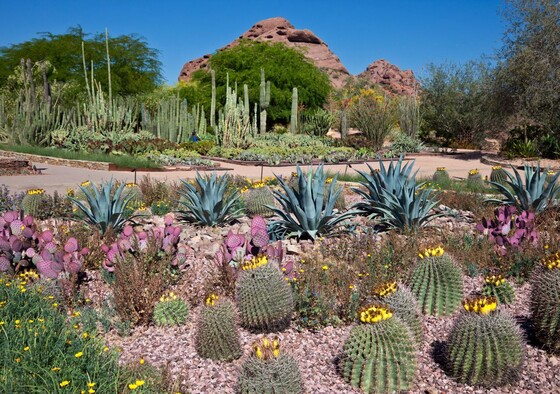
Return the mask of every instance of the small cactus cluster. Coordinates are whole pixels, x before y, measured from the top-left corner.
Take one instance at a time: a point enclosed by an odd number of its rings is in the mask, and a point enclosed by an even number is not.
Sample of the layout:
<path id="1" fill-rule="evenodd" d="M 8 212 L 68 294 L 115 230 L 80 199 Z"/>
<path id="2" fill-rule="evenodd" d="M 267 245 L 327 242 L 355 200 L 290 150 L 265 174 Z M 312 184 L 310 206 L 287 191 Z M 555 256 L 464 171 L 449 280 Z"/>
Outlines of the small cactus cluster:
<path id="1" fill-rule="evenodd" d="M 9 211 L 0 217 L 0 273 L 13 273 L 14 269 L 17 271 L 32 266 L 31 256 L 28 256 L 26 252 L 36 244 L 37 230 L 33 217 L 29 216 L 22 217 L 22 214 L 16 211 Z"/>
<path id="2" fill-rule="evenodd" d="M 407 287 L 394 281 L 392 282 L 387 282 L 377 287 L 373 290 L 373 294 L 376 300 L 386 305 L 394 311 L 395 315 L 403 321 L 409 328 L 418 344 L 422 343 L 423 337 L 423 328 L 422 317 L 418 303 L 415 297 Z"/>
<path id="3" fill-rule="evenodd" d="M 146 249 L 150 240 L 154 240 L 160 244 L 160 249 L 168 255 L 173 257 L 171 264 L 173 268 L 183 269 L 188 262 L 189 257 L 192 253 L 191 248 L 180 242 L 181 228 L 173 225 L 173 219 L 171 215 L 167 215 L 164 220 L 164 228 L 155 227 L 149 231 L 135 232 L 133 227 L 129 225 L 124 227 L 117 241 L 109 245 L 103 244 L 102 249 L 105 254 L 105 259 L 101 264 L 108 272 L 113 272 L 116 264 L 118 260 L 124 258 L 125 253 L 132 253 L 141 252 Z"/>
<path id="4" fill-rule="evenodd" d="M 432 177 L 432 181 L 435 183 L 441 183 L 449 180 L 450 178 L 449 174 L 446 168 L 447 167 L 438 167 L 434 173 Z"/>
<path id="5" fill-rule="evenodd" d="M 532 322 L 534 326 L 537 339 L 550 351 L 556 354 L 560 354 L 560 251 L 543 259 L 540 265 L 536 270 L 531 281 L 532 286 L 531 299 L 531 310 Z"/>
<path id="6" fill-rule="evenodd" d="M 463 302 L 464 311 L 455 321 L 449 335 L 445 351 L 445 367 L 450 376 L 462 383 L 488 387 L 499 386 L 514 382 L 519 376 L 525 356 L 525 343 L 520 329 L 512 317 L 503 312 L 496 310 L 497 304 L 496 298 L 483 296 L 468 299 Z"/>
<path id="7" fill-rule="evenodd" d="M 247 328 L 258 331 L 277 331 L 285 329 L 290 323 L 294 306 L 291 286 L 284 279 L 279 269 L 269 263 L 265 255 L 256 256 L 242 264 L 236 284 L 236 301 L 240 314 L 242 325 Z"/>
<path id="8" fill-rule="evenodd" d="M 489 297 L 495 297 L 500 304 L 510 304 L 514 302 L 515 296 L 515 291 L 511 284 L 504 279 L 501 275 L 490 275 L 485 277 L 485 283 L 482 289 L 482 294 Z"/>
<path id="9" fill-rule="evenodd" d="M 480 173 L 478 169 L 473 169 L 469 171 L 467 179 L 467 185 L 475 187 L 481 186 L 483 182 L 482 183 L 482 178 Z"/>
<path id="10" fill-rule="evenodd" d="M 197 352 L 201 357 L 219 361 L 231 361 L 237 359 L 242 355 L 238 331 L 235 322 L 236 316 L 234 307 L 232 302 L 227 299 L 210 293 L 201 309 L 196 331 L 195 346 Z"/>
<path id="11" fill-rule="evenodd" d="M 52 279 L 63 279 L 68 274 L 78 274 L 82 267 L 84 256 L 88 254 L 89 250 L 85 248 L 80 249 L 77 240 L 72 237 L 68 239 L 61 250 L 58 244 L 54 239 L 53 233 L 49 230 L 44 230 L 38 237 L 38 243 L 36 251 L 28 249 L 26 252 L 36 266 L 42 277 Z"/>
<path id="12" fill-rule="evenodd" d="M 419 254 L 420 260 L 413 270 L 408 283 L 412 292 L 418 300 L 421 310 L 425 314 L 437 315 L 438 316 L 451 314 L 459 307 L 463 296 L 463 285 L 462 274 L 449 255 L 445 253 L 444 249 L 441 246 L 436 248 L 428 248 Z"/>
<path id="13" fill-rule="evenodd" d="M 509 178 L 505 169 L 504 170 L 501 166 L 497 165 L 498 166 L 493 166 L 492 169 L 490 176 L 490 181 L 493 182 L 497 183 L 501 185 L 506 185 Z"/>
<path id="14" fill-rule="evenodd" d="M 169 291 L 162 295 L 154 307 L 153 316 L 154 323 L 158 326 L 172 326 L 183 325 L 186 321 L 189 312 L 189 308 L 186 302 L 182 299 L 177 297 L 176 293 Z"/>
<path id="15" fill-rule="evenodd" d="M 258 181 L 256 182 L 252 182 L 251 187 L 244 191 L 243 196 L 246 211 L 249 216 L 256 216 L 269 217 L 274 215 L 274 211 L 270 207 L 275 207 L 275 199 L 273 194 L 269 187 L 263 181 Z"/>
<path id="16" fill-rule="evenodd" d="M 36 217 L 40 215 L 41 208 L 45 205 L 46 201 L 45 190 L 43 189 L 29 189 L 26 194 L 22 201 L 22 207 L 25 215 L 28 215 Z"/>
<path id="17" fill-rule="evenodd" d="M 375 303 L 363 307 L 359 312 L 360 324 L 352 329 L 344 345 L 340 363 L 340 372 L 346 382 L 366 393 L 388 393 L 404 391 L 411 388 L 417 369 L 417 360 L 415 350 L 417 345 L 408 326 L 394 314 L 393 310 L 385 305 Z"/>
<path id="18" fill-rule="evenodd" d="M 238 381 L 238 389 L 241 394 L 260 394 L 264 393 L 287 394 L 299 394 L 304 392 L 302 380 L 298 364 L 293 357 L 281 351 L 280 342 L 277 337 L 271 339 L 264 337 L 252 343 L 252 353 L 242 365 L 241 368 Z"/>

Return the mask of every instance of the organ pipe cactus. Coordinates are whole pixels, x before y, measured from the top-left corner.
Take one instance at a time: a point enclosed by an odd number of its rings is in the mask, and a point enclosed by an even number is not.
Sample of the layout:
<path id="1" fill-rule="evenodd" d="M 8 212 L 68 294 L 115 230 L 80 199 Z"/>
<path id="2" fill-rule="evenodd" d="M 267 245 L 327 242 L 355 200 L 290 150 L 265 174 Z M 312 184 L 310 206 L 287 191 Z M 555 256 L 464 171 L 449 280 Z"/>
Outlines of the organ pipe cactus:
<path id="1" fill-rule="evenodd" d="M 340 372 L 346 382 L 366 393 L 389 393 L 405 391 L 411 388 L 417 369 L 417 360 L 415 349 L 417 345 L 410 330 L 406 324 L 394 315 L 393 310 L 384 305 L 375 303 L 364 307 L 358 312 L 361 324 L 354 327 L 344 345 L 340 363 Z"/>

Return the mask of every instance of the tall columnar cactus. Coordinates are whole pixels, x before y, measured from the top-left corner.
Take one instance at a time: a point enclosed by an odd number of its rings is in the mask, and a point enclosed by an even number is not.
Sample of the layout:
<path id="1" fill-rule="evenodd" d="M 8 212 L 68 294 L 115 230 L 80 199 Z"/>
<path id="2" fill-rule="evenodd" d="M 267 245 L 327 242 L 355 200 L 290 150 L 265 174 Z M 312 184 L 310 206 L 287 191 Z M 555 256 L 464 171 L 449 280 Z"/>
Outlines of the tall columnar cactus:
<path id="1" fill-rule="evenodd" d="M 490 177 L 490 181 L 498 183 L 502 185 L 507 185 L 506 181 L 510 178 L 508 178 L 506 170 L 501 167 L 502 166 L 496 165 L 498 166 L 493 166 L 492 169 Z"/>
<path id="2" fill-rule="evenodd" d="M 291 110 L 290 127 L 290 132 L 293 134 L 297 133 L 298 127 L 298 92 L 297 87 L 293 87 L 292 100 Z"/>
<path id="3" fill-rule="evenodd" d="M 266 255 L 259 255 L 243 263 L 236 284 L 236 299 L 242 324 L 246 328 L 258 331 L 278 331 L 286 328 L 290 323 L 294 305 L 291 287 L 284 279 L 279 269 L 269 264 Z"/>
<path id="4" fill-rule="evenodd" d="M 560 252 L 558 252 L 544 259 L 541 266 L 537 268 L 531 282 L 532 286 L 531 299 L 531 311 L 532 321 L 535 328 L 536 336 L 545 346 L 549 350 L 554 353 L 560 354 Z"/>
<path id="5" fill-rule="evenodd" d="M 478 169 L 473 169 L 469 171 L 467 179 L 467 185 L 469 185 L 472 187 L 477 187 L 482 186 L 482 178 L 480 173 Z"/>
<path id="6" fill-rule="evenodd" d="M 252 188 L 243 194 L 243 198 L 245 202 L 245 207 L 246 213 L 250 216 L 256 216 L 269 217 L 274 215 L 274 211 L 268 207 L 271 206 L 275 206 L 275 201 L 276 201 L 272 192 L 263 182 L 253 183 Z"/>
<path id="7" fill-rule="evenodd" d="M 477 297 L 463 301 L 465 310 L 455 321 L 447 342 L 445 353 L 445 366 L 448 374 L 460 382 L 471 385 L 479 385 L 487 387 L 498 386 L 514 382 L 519 377 L 525 354 L 525 343 L 520 329 L 512 317 L 501 311 L 496 311 L 497 300 L 493 297 Z"/>
<path id="8" fill-rule="evenodd" d="M 227 299 L 211 294 L 206 298 L 205 303 L 201 309 L 196 331 L 195 344 L 196 351 L 201 357 L 221 361 L 230 361 L 239 358 L 242 353 L 237 328 L 235 322 L 236 316 L 233 303 Z"/>
<path id="9" fill-rule="evenodd" d="M 433 182 L 438 183 L 442 182 L 449 181 L 450 177 L 446 167 L 438 167 L 432 177 Z"/>
<path id="10" fill-rule="evenodd" d="M 495 297 L 500 304 L 510 304 L 514 302 L 515 298 L 515 291 L 511 284 L 504 279 L 501 275 L 490 275 L 485 277 L 485 285 L 483 286 L 482 293 L 483 295 L 491 297 Z"/>
<path id="11" fill-rule="evenodd" d="M 265 81 L 265 74 L 264 69 L 261 69 L 261 76 L 259 100 L 260 110 L 260 128 L 259 133 L 264 134 L 266 131 L 267 113 L 267 109 L 270 103 L 270 81 Z"/>
<path id="12" fill-rule="evenodd" d="M 43 189 L 29 189 L 26 194 L 22 201 L 22 207 L 25 214 L 36 217 L 40 216 L 41 208 L 43 208 L 46 201 L 45 190 Z"/>
<path id="13" fill-rule="evenodd" d="M 340 363 L 340 371 L 345 381 L 353 386 L 362 390 L 366 393 L 388 393 L 404 391 L 411 388 L 417 369 L 417 360 L 415 352 L 417 345 L 410 330 L 405 323 L 393 314 L 392 310 L 386 306 L 379 304 L 372 304 L 361 309 L 359 313 L 361 324 L 352 329 L 344 345 Z"/>
<path id="14" fill-rule="evenodd" d="M 298 364 L 294 358 L 284 353 L 280 349 L 280 343 L 278 338 L 271 338 L 264 337 L 252 343 L 252 353 L 243 364 L 241 368 L 238 383 L 238 389 L 241 394 L 260 394 L 264 393 L 285 394 L 298 394 L 303 393 L 304 389 Z"/>
<path id="15" fill-rule="evenodd" d="M 215 71 L 211 69 L 211 97 L 210 118 L 210 126 L 213 128 L 215 125 L 216 111 L 216 88 Z"/>
<path id="16" fill-rule="evenodd" d="M 373 295 L 379 302 L 384 304 L 393 310 L 395 315 L 403 321 L 409 327 L 418 345 L 423 341 L 423 328 L 422 317 L 418 303 L 415 297 L 409 289 L 404 285 L 394 282 L 387 282 L 377 287 L 373 291 Z"/>
<path id="17" fill-rule="evenodd" d="M 444 253 L 443 247 L 439 247 L 432 249 L 427 249 L 423 252 L 419 254 L 420 259 L 413 271 L 409 279 L 409 287 L 418 300 L 423 314 L 442 315 L 448 315 L 454 312 L 460 305 L 463 294 L 463 281 L 461 271 L 454 263 L 451 257 Z"/>
<path id="18" fill-rule="evenodd" d="M 153 319 L 156 325 L 161 326 L 174 326 L 183 325 L 186 321 L 189 311 L 187 303 L 182 299 L 177 297 L 177 295 L 172 292 L 168 292 L 163 295 L 155 305 L 153 313 Z"/>

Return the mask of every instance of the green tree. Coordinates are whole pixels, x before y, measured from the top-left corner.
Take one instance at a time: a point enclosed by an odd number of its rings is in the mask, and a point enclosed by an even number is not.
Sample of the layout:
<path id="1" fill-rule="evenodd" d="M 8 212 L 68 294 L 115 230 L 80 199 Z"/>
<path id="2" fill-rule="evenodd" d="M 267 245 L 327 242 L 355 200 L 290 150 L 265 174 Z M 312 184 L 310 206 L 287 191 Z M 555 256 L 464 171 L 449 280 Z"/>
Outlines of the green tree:
<path id="1" fill-rule="evenodd" d="M 294 87 L 298 87 L 299 102 L 305 109 L 312 111 L 322 107 L 326 101 L 331 90 L 331 86 L 327 75 L 307 60 L 302 52 L 288 47 L 281 43 L 272 44 L 263 42 L 243 41 L 239 45 L 218 52 L 211 57 L 210 62 L 211 66 L 216 72 L 217 99 L 218 107 L 225 102 L 225 94 L 226 80 L 228 73 L 230 84 L 238 83 L 238 88 L 241 92 L 243 84 L 247 84 L 249 88 L 249 96 L 252 111 L 253 103 L 259 103 L 260 70 L 264 68 L 266 80 L 271 81 L 271 102 L 267 110 L 268 114 L 268 120 L 272 123 L 287 123 L 290 116 L 292 93 Z M 181 88 L 187 98 L 205 97 L 203 104 L 205 108 L 210 108 L 211 77 L 209 72 L 202 70 L 194 72 L 192 81 Z"/>
<path id="2" fill-rule="evenodd" d="M 49 80 L 55 79 L 62 83 L 73 83 L 79 85 L 76 91 L 83 90 L 85 85 L 84 79 L 81 43 L 84 41 L 88 72 L 93 62 L 94 77 L 103 85 L 103 89 L 107 92 L 107 67 L 105 47 L 105 33 L 91 35 L 87 34 L 79 26 L 70 28 L 66 33 L 57 35 L 50 33 L 44 33 L 41 37 L 6 47 L 0 48 L 0 88 L 6 87 L 9 77 L 19 65 L 22 58 L 31 59 L 32 63 L 47 61 L 54 67 L 50 70 Z M 162 80 L 161 71 L 161 64 L 158 58 L 158 51 L 149 47 L 146 40 L 133 34 L 114 37 L 109 37 L 109 47 L 111 58 L 111 73 L 113 94 L 124 96 L 148 92 L 154 89 Z"/>

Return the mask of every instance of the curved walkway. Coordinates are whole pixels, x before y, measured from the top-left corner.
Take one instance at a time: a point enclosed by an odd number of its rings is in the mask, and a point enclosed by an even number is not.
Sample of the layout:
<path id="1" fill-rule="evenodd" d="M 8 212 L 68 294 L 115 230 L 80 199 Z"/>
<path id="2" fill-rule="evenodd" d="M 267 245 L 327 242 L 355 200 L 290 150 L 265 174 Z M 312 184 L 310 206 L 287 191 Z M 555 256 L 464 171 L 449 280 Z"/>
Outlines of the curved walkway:
<path id="1" fill-rule="evenodd" d="M 31 188 L 42 188 L 51 193 L 56 191 L 65 193 L 68 188 L 74 188 L 82 182 L 88 179 L 97 183 L 103 180 L 108 180 L 112 178 L 125 182 L 134 182 L 134 173 L 127 171 L 106 171 L 33 163 L 40 167 L 47 168 L 42 175 L 32 175 L 0 176 L 0 185 L 5 184 L 12 191 L 24 191 Z M 482 176 L 490 175 L 491 166 L 480 162 L 480 153 L 465 153 L 451 156 L 419 156 L 409 158 L 415 160 L 414 170 L 418 170 L 418 177 L 429 177 L 434 173 L 437 167 L 446 167 L 451 177 L 466 178 L 468 171 L 474 168 L 478 168 Z M 195 178 L 196 171 L 142 172 L 138 171 L 137 176 L 138 181 L 147 174 L 154 179 L 173 181 L 183 178 Z M 261 178 L 261 167 L 221 163 L 222 167 L 232 169 L 226 172 L 235 175 L 239 175 L 253 179 Z M 350 167 L 344 164 L 327 164 L 324 168 L 330 172 L 351 173 L 354 169 L 367 170 L 367 166 L 363 164 L 355 164 Z M 287 176 L 295 170 L 295 166 L 281 167 L 265 167 L 262 168 L 262 176 L 282 175 Z M 374 168 L 378 167 L 377 161 L 369 164 Z"/>

